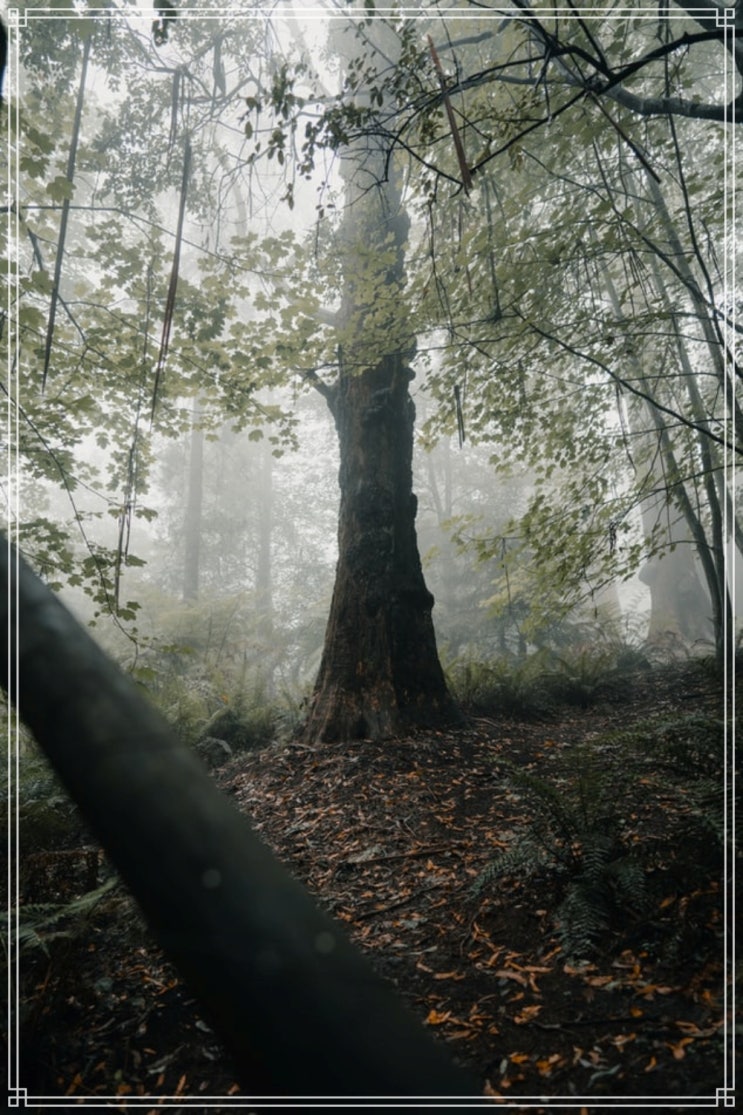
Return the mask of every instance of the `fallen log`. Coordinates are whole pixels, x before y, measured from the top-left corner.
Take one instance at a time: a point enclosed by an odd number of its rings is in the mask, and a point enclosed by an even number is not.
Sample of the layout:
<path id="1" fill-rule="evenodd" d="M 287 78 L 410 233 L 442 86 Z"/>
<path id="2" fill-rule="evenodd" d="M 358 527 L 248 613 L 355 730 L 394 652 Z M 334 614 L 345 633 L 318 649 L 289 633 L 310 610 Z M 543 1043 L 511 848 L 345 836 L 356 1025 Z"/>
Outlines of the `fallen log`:
<path id="1" fill-rule="evenodd" d="M 4 537 L 0 541 L 0 607 L 8 636 L 2 640 L 2 675 L 10 697 L 140 905 L 157 940 L 184 975 L 233 1060 L 242 1090 L 269 1103 L 283 1102 L 275 1097 L 362 1097 L 403 1105 L 405 1096 L 426 1104 L 449 1103 L 452 1096 L 475 1098 L 475 1086 L 409 1012 L 336 923 L 320 909 L 304 887 L 288 873 L 229 800 L 217 788 L 197 757 L 178 741 L 164 719 L 35 574 Z"/>

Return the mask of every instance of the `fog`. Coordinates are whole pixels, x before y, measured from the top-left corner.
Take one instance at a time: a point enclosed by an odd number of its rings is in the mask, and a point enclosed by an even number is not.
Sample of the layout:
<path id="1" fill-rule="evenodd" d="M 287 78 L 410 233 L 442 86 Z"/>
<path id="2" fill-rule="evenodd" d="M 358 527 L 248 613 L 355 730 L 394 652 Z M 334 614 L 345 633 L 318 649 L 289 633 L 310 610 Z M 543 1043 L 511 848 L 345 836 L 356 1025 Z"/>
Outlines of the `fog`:
<path id="1" fill-rule="evenodd" d="M 55 21 L 30 19 L 19 85 L 29 120 L 44 107 L 43 65 L 63 90 L 53 141 L 32 138 L 41 153 L 22 186 L 22 206 L 32 230 L 17 237 L 18 272 L 38 275 L 27 285 L 30 376 L 18 380 L 18 403 L 38 424 L 23 428 L 9 473 L 20 537 L 38 567 L 108 648 L 156 694 L 181 686 L 173 701 L 185 700 L 189 685 L 202 686 L 205 716 L 219 701 L 251 689 L 298 712 L 319 666 L 336 567 L 339 457 L 335 424 L 318 385 L 331 383 L 341 363 L 333 333 L 343 294 L 333 248 L 343 226 L 346 193 L 338 148 L 311 146 L 313 126 L 343 83 L 343 68 L 329 34 L 334 5 L 301 11 L 278 6 L 269 14 L 179 12 L 163 43 L 153 44 L 150 11 L 141 4 L 95 43 L 83 102 L 56 332 L 46 390 L 37 395 L 32 377 L 43 346 L 45 290 L 37 277 L 52 261 L 58 214 L 44 193 L 64 204 L 63 169 L 68 156 L 81 39 L 67 38 L 55 56 Z M 558 465 L 550 489 L 539 467 L 515 454 L 473 389 L 464 406 L 436 350 L 451 344 L 451 333 L 420 315 L 411 392 L 417 411 L 414 469 L 418 538 L 443 665 L 610 642 L 643 648 L 652 629 L 649 564 L 639 553 L 652 528 L 676 545 L 679 514 L 628 495 L 634 478 L 626 460 L 612 466 L 605 503 L 628 504 L 613 520 L 591 495 L 581 515 L 595 527 L 594 554 L 546 585 L 544 559 L 519 534 L 519 523 L 545 491 L 558 505 L 572 466 Z M 685 606 L 700 618 L 686 630 L 669 613 L 667 651 L 693 654 L 712 639 L 703 598 L 691 586 Z M 401 169 L 410 212 L 410 271 L 427 257 L 429 235 L 415 161 Z M 611 391 L 600 412 L 608 438 L 619 438 Z M 414 322 L 423 279 L 411 278 L 410 315 Z M 192 151 L 190 177 L 182 178 L 186 138 Z M 683 576 L 698 576 L 699 561 L 691 557 Z M 566 538 L 556 525 L 553 550 L 557 554 Z"/>

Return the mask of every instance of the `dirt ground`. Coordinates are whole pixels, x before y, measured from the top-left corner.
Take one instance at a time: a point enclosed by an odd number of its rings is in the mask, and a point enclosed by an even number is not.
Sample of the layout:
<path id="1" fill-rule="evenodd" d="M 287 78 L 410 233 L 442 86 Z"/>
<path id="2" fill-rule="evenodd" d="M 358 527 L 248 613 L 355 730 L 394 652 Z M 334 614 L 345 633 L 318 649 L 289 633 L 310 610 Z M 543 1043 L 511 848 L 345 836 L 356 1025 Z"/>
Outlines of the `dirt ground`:
<path id="1" fill-rule="evenodd" d="M 668 715 L 721 714 L 719 685 L 688 665 L 638 674 L 627 691 L 587 708 L 564 707 L 551 717 L 532 721 L 481 713 L 450 733 L 429 732 L 381 744 L 353 742 L 310 749 L 289 743 L 238 756 L 216 774 L 218 782 L 284 862 L 338 920 L 457 1061 L 466 1066 L 494 1105 L 539 1112 L 566 1106 L 587 1113 L 609 1106 L 682 1110 L 726 1103 L 724 1088 L 732 1080 L 726 976 L 726 891 L 720 872 L 686 871 L 683 803 L 653 782 L 615 773 L 630 840 L 668 848 L 653 909 L 641 918 L 628 911 L 609 925 L 588 958 L 567 956 L 555 916 L 561 894 L 550 873 L 495 879 L 478 891 L 473 885 L 496 854 L 513 846 L 532 821 L 528 802 L 504 776 L 501 759 L 544 778 L 570 768 L 568 758 L 579 744 L 594 740 L 611 763 L 611 731 Z M 31 1107 L 89 1104 L 147 1109 L 168 1106 L 221 1110 L 246 1104 L 220 1046 L 179 977 L 152 943 L 128 897 L 117 887 L 89 913 L 83 933 L 53 941 L 49 956 L 35 948 L 22 963 L 20 1013 L 20 1079 Z M 98 852 L 72 847 L 31 856 L 24 872 L 27 900 L 67 900 L 99 864 Z"/>

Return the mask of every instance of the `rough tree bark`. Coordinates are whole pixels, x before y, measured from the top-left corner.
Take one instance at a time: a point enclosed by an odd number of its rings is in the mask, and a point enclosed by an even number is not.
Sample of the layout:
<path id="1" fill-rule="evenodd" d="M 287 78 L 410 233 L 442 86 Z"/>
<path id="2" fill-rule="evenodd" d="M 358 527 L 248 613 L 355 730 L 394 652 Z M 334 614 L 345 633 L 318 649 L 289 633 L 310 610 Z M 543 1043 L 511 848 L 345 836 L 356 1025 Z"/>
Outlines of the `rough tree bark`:
<path id="1" fill-rule="evenodd" d="M 457 715 L 439 662 L 432 619 L 433 597 L 426 587 L 417 545 L 415 525 L 417 501 L 412 489 L 412 463 L 414 408 L 408 389 L 411 373 L 403 356 L 394 352 L 360 375 L 343 374 L 332 399 L 341 452 L 340 476 L 339 559 L 322 661 L 303 734 L 307 740 L 324 741 L 345 738 L 385 739 L 415 726 L 429 726 L 450 721 Z"/>
<path id="2" fill-rule="evenodd" d="M 415 524 L 417 502 L 411 482 L 415 409 L 409 390 L 415 342 L 407 322 L 403 295 L 404 255 L 410 223 L 402 205 L 400 182 L 387 152 L 373 137 L 364 137 L 360 144 L 350 146 L 340 163 L 346 189 L 346 212 L 338 243 L 344 293 L 338 318 L 339 376 L 333 387 L 319 384 L 334 416 L 340 444 L 339 560 L 322 661 L 302 734 L 308 743 L 348 738 L 384 739 L 417 727 L 439 725 L 457 718 L 457 709 L 449 693 L 438 656 L 432 617 L 434 600 L 425 583 L 417 543 Z M 380 69 L 393 64 L 400 42 L 384 21 L 376 20 L 365 31 L 365 49 L 375 48 Z M 342 33 L 335 34 L 339 53 L 348 59 L 353 48 Z"/>

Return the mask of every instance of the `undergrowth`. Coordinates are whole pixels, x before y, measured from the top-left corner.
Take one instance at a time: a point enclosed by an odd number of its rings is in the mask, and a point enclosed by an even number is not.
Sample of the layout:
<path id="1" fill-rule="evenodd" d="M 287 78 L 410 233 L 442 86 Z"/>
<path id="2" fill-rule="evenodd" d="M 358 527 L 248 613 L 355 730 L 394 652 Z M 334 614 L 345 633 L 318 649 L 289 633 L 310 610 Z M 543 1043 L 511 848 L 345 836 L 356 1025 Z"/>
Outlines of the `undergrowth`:
<path id="1" fill-rule="evenodd" d="M 516 795 L 529 807 L 529 826 L 510 848 L 494 857 L 477 878 L 473 888 L 475 895 L 503 886 L 508 879 L 542 880 L 556 891 L 554 922 L 565 954 L 582 959 L 631 931 L 649 941 L 658 909 L 673 902 L 678 889 L 699 887 L 720 874 L 730 833 L 726 797 L 731 781 L 730 767 L 725 778 L 726 734 L 720 719 L 696 714 L 652 721 L 605 735 L 579 747 L 567 750 L 553 774 L 536 774 L 502 761 L 498 767 Z M 640 813 L 651 820 L 652 836 L 640 836 L 638 821 Z"/>
<path id="2" fill-rule="evenodd" d="M 27 903 L 20 907 L 16 926 L 5 911 L 0 912 L 0 925 L 3 931 L 3 937 L 7 939 L 9 932 L 13 933 L 20 955 L 38 950 L 50 957 L 52 948 L 57 942 L 75 940 L 85 932 L 88 914 L 119 884 L 118 877 L 112 877 L 99 886 L 70 901 L 62 903 L 45 902 Z"/>
<path id="3" fill-rule="evenodd" d="M 523 658 L 506 656 L 486 662 L 469 658 L 455 661 L 447 671 L 450 686 L 459 704 L 466 708 L 476 711 L 496 709 L 503 713 L 523 716 L 527 718 L 544 716 L 553 706 L 552 696 L 544 683 L 548 660 L 547 652 L 537 652 Z"/>
<path id="4" fill-rule="evenodd" d="M 7 768 L 0 776 L 0 822 L 5 835 L 9 835 L 12 825 L 19 847 L 27 854 L 51 848 L 69 848 L 80 842 L 87 833 L 87 828 L 78 808 L 69 796 L 48 762 L 40 753 L 36 744 L 32 742 L 27 745 L 9 784 Z M 10 854 L 10 847 L 6 844 L 6 856 Z"/>
<path id="5" fill-rule="evenodd" d="M 209 738 L 223 740 L 234 753 L 260 748 L 277 739 L 287 737 L 296 723 L 299 700 L 286 690 L 273 691 L 259 672 L 216 670 L 195 664 L 190 671 L 184 673 L 148 671 L 145 685 L 150 696 L 181 740 L 192 747 Z"/>
<path id="6" fill-rule="evenodd" d="M 565 954 L 578 958 L 589 954 L 608 931 L 619 911 L 636 919 L 647 910 L 651 898 L 642 851 L 628 840 L 622 808 L 623 802 L 612 773 L 603 768 L 589 749 L 574 752 L 564 773 L 554 780 L 534 775 L 507 763 L 499 764 L 508 782 L 530 809 L 530 824 L 525 834 L 508 850 L 494 858 L 474 883 L 477 894 L 500 878 L 542 876 L 555 885 L 560 898 L 553 914 Z"/>
<path id="7" fill-rule="evenodd" d="M 616 699 L 631 686 L 636 672 L 650 669 L 650 659 L 643 648 L 614 639 L 606 639 L 593 643 L 580 645 L 559 653 L 546 647 L 523 656 L 505 655 L 486 661 L 470 658 L 456 660 L 448 667 L 447 674 L 451 688 L 462 706 L 475 711 L 495 711 L 528 719 L 548 716 L 564 705 L 588 706 L 601 699 Z"/>

